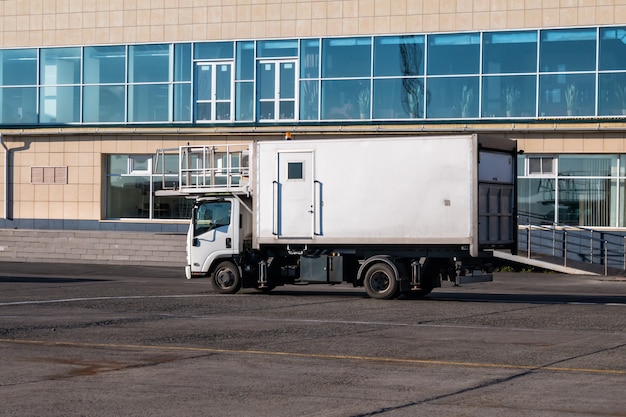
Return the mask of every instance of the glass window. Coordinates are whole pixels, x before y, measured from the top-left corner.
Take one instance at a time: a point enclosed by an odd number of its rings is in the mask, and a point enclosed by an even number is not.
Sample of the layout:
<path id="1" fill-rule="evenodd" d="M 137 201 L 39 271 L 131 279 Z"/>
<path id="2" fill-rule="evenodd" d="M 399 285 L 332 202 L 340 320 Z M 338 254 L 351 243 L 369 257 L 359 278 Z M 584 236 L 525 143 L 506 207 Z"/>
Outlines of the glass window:
<path id="1" fill-rule="evenodd" d="M 322 119 L 329 120 L 336 120 L 357 119 L 361 117 L 361 112 L 365 111 L 364 117 L 369 113 L 369 102 L 359 101 L 359 96 L 369 97 L 369 80 L 330 80 L 326 81 L 322 81 Z M 363 103 L 363 109 L 358 105 Z"/>
<path id="2" fill-rule="evenodd" d="M 104 122 L 124 122 L 125 102 L 125 89 L 123 85 L 103 85 L 99 86 L 85 86 L 83 90 L 83 120 L 85 123 Z"/>
<path id="3" fill-rule="evenodd" d="M 478 117 L 479 89 L 479 81 L 478 77 L 446 77 L 444 78 L 429 78 L 427 81 L 427 88 L 429 100 L 427 106 L 427 118 L 473 118 Z"/>
<path id="4" fill-rule="evenodd" d="M 559 167 L 559 176 L 611 176 L 611 174 L 616 172 L 617 157 L 614 155 L 561 155 L 558 157 Z"/>
<path id="5" fill-rule="evenodd" d="M 428 38 L 428 75 L 478 74 L 480 69 L 480 35 L 477 33 L 462 33 L 460 34 L 453 34 L 431 35 Z"/>
<path id="6" fill-rule="evenodd" d="M 191 44 L 185 43 L 187 44 L 176 44 L 174 47 L 174 81 L 191 81 Z"/>
<path id="7" fill-rule="evenodd" d="M 74 123 L 80 121 L 80 87 L 76 86 L 54 86 L 50 87 L 40 87 L 40 123 Z"/>
<path id="8" fill-rule="evenodd" d="M 309 39 L 307 40 L 302 40 L 301 43 L 300 68 L 300 75 L 302 79 L 311 78 L 318 78 L 320 75 L 320 65 L 319 60 L 320 56 L 319 47 L 320 42 L 319 39 Z"/>
<path id="9" fill-rule="evenodd" d="M 178 174 L 178 155 L 166 155 L 164 175 L 160 171 L 154 174 L 151 172 L 152 156 L 148 155 L 108 155 L 106 162 L 106 178 L 105 182 L 106 192 L 105 218 L 111 219 L 128 218 L 151 219 L 186 219 L 190 217 L 192 201 L 182 197 L 169 197 L 155 196 L 154 192 L 165 187 L 173 188 L 177 185 L 178 175 L 166 175 L 170 173 Z"/>
<path id="10" fill-rule="evenodd" d="M 8 50 L 0 51 L 0 64 L 1 86 L 20 85 L 37 85 L 37 49 L 17 49 L 15 50 Z"/>
<path id="11" fill-rule="evenodd" d="M 373 118 L 377 119 L 420 118 L 424 117 L 424 107 L 425 99 L 423 78 L 391 78 L 389 79 L 374 79 L 374 85 L 373 108 Z"/>
<path id="12" fill-rule="evenodd" d="M 257 44 L 257 57 L 265 58 L 272 57 L 296 57 L 298 54 L 298 41 L 294 39 L 288 40 L 273 40 L 259 41 Z"/>
<path id="13" fill-rule="evenodd" d="M 217 120 L 231 120 L 232 68 L 231 62 L 219 62 L 202 62 L 196 64 L 196 120 L 204 120 L 208 121 Z"/>
<path id="14" fill-rule="evenodd" d="M 603 116 L 620 115 L 626 115 L 626 73 L 599 73 L 599 88 L 598 92 L 599 96 L 598 109 L 598 114 Z"/>
<path id="15" fill-rule="evenodd" d="M 508 31 L 506 32 L 488 32 L 483 35 L 483 73 L 491 74 L 506 73 L 528 73 L 537 71 L 537 31 Z"/>
<path id="16" fill-rule="evenodd" d="M 424 36 L 417 36 L 408 35 L 404 36 L 392 36 L 376 37 L 374 41 L 374 76 L 410 76 L 423 75 L 424 67 Z"/>
<path id="17" fill-rule="evenodd" d="M 250 82 L 242 82 L 236 83 L 235 90 L 236 97 L 235 104 L 236 120 L 243 121 L 249 121 L 253 120 L 254 110 L 254 83 Z"/>
<path id="18" fill-rule="evenodd" d="M 146 122 L 169 121 L 169 105 L 170 101 L 169 94 L 169 85 L 165 84 L 141 84 L 130 86 L 128 96 L 129 103 L 128 106 L 128 122 Z"/>
<path id="19" fill-rule="evenodd" d="M 99 46 L 95 47 L 84 47 L 84 57 L 83 74 L 84 83 L 89 84 L 124 83 L 125 79 L 126 50 L 125 46 Z"/>
<path id="20" fill-rule="evenodd" d="M 599 57 L 599 70 L 626 70 L 626 27 L 613 27 L 611 28 L 600 28 Z"/>
<path id="21" fill-rule="evenodd" d="M 593 71 L 596 67 L 596 29 L 560 29 L 556 30 L 547 30 L 541 31 L 540 59 L 540 71 L 547 72 L 584 71 Z"/>
<path id="22" fill-rule="evenodd" d="M 301 81 L 300 86 L 300 120 L 317 120 L 319 115 L 318 109 L 319 101 L 319 81 L 315 80 L 311 81 Z"/>
<path id="23" fill-rule="evenodd" d="M 181 122 L 191 122 L 191 84 L 187 83 L 183 84 L 174 84 L 174 121 Z"/>
<path id="24" fill-rule="evenodd" d="M 541 75 L 539 82 L 540 90 L 539 111 L 541 116 L 591 116 L 595 114 L 595 74 L 590 74 L 558 75 Z"/>
<path id="25" fill-rule="evenodd" d="M 302 180 L 303 178 L 303 163 L 301 162 L 288 162 L 287 171 L 288 169 L 287 175 L 287 179 L 290 180 Z"/>
<path id="26" fill-rule="evenodd" d="M 323 40 L 322 51 L 322 77 L 326 78 L 353 77 L 366 77 L 371 76 L 371 38 L 334 38 Z"/>
<path id="27" fill-rule="evenodd" d="M 0 123 L 7 124 L 29 124 L 37 122 L 37 87 L 6 87 L 0 89 L 0 102 L 1 108 L 0 119 Z"/>
<path id="28" fill-rule="evenodd" d="M 197 60 L 226 59 L 232 59 L 234 55 L 234 42 L 203 42 L 194 44 L 194 59 Z"/>
<path id="29" fill-rule="evenodd" d="M 558 195 L 558 206 L 559 204 L 557 223 L 572 224 L 583 226 L 587 226 L 602 227 L 611 225 L 611 199 L 612 195 L 611 190 L 616 188 L 610 179 L 592 179 L 573 178 L 569 179 L 560 179 L 558 185 L 559 190 Z"/>
<path id="30" fill-rule="evenodd" d="M 41 76 L 40 83 L 46 85 L 79 84 L 81 79 L 81 52 L 80 48 L 75 47 L 73 48 L 57 48 L 41 49 L 40 64 L 40 68 Z"/>
<path id="31" fill-rule="evenodd" d="M 530 157 L 530 155 L 527 159 L 527 163 L 528 175 L 541 175 L 554 174 L 554 157 Z"/>
<path id="32" fill-rule="evenodd" d="M 236 74 L 236 80 L 253 80 L 254 78 L 255 63 L 254 50 L 254 43 L 250 41 L 244 42 L 237 42 Z"/>
<path id="33" fill-rule="evenodd" d="M 519 216 L 523 219 L 541 223 L 543 222 L 552 223 L 556 221 L 555 205 L 556 199 L 556 193 L 555 186 L 556 182 L 554 178 L 540 178 L 536 179 L 520 178 L 518 181 L 518 198 Z"/>
<path id="34" fill-rule="evenodd" d="M 482 113 L 483 117 L 535 117 L 536 97 L 536 75 L 530 76 L 491 76 L 483 78 Z"/>
<path id="35" fill-rule="evenodd" d="M 226 201 L 213 201 L 211 202 L 206 202 L 199 205 L 195 214 L 196 218 L 194 224 L 194 237 L 212 230 L 218 227 L 225 226 L 230 224 L 231 210 L 231 203 Z"/>
<path id="36" fill-rule="evenodd" d="M 150 214 L 150 178 L 145 176 L 107 175 L 106 192 L 106 210 L 105 217 L 110 219 L 129 218 L 149 218 Z"/>
<path id="37" fill-rule="evenodd" d="M 133 83 L 146 82 L 166 82 L 170 81 L 170 44 L 156 44 L 154 45 L 133 45 L 129 46 L 129 82 Z"/>

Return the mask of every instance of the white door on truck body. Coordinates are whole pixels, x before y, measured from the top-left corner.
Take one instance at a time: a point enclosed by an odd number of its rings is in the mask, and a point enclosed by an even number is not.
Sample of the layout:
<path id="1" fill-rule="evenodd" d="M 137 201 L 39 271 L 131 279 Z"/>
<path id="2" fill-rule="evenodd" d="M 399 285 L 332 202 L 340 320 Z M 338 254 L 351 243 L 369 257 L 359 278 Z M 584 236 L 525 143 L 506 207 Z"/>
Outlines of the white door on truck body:
<path id="1" fill-rule="evenodd" d="M 278 237 L 289 238 L 313 238 L 315 214 L 314 205 L 313 156 L 313 151 L 304 151 L 300 152 L 278 152 L 278 180 L 275 186 L 275 205 L 274 210 L 275 230 Z"/>

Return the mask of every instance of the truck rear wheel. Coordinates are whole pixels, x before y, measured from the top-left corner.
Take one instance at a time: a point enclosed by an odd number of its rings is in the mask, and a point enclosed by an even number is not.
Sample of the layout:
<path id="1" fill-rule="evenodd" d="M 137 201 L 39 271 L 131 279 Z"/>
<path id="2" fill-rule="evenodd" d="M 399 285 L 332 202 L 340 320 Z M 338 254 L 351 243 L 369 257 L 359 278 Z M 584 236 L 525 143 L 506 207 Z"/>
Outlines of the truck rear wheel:
<path id="1" fill-rule="evenodd" d="M 376 263 L 369 268 L 366 273 L 364 279 L 364 284 L 366 291 L 370 297 L 377 299 L 390 299 L 396 296 L 398 291 L 398 282 L 396 279 L 396 275 L 391 267 L 384 263 Z"/>
<path id="2" fill-rule="evenodd" d="M 238 268 L 231 261 L 222 261 L 215 269 L 211 275 L 211 283 L 215 292 L 223 294 L 235 294 L 241 287 L 241 279 Z"/>

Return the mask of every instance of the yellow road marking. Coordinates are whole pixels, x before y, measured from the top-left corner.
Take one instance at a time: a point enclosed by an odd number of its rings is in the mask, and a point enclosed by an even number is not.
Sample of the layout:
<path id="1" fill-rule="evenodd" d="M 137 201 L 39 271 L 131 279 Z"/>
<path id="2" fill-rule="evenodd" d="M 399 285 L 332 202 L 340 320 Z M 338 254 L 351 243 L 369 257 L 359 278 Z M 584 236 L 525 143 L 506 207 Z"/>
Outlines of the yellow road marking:
<path id="1" fill-rule="evenodd" d="M 341 355 L 271 351 L 209 348 L 197 347 L 149 345 L 114 344 L 59 341 L 52 341 L 17 339 L 0 339 L 0 343 L 45 346 L 76 347 L 145 350 L 164 350 L 184 352 L 194 352 L 277 356 L 341 360 L 349 360 L 367 362 L 375 362 L 405 364 L 434 365 L 447 366 L 473 367 L 526 370 L 544 370 L 558 372 L 585 373 L 599 374 L 626 375 L 626 370 L 566 367 L 548 366 L 518 365 L 489 363 L 418 359 L 361 356 L 357 355 Z"/>

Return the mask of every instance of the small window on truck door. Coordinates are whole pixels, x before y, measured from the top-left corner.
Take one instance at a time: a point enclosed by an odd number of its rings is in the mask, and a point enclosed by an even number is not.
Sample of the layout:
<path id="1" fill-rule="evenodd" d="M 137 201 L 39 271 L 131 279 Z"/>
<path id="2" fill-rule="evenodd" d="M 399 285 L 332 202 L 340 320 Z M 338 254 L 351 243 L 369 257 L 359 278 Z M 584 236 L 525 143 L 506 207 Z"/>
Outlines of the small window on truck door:
<path id="1" fill-rule="evenodd" d="M 288 162 L 287 167 L 287 179 L 290 180 L 302 180 L 303 178 L 303 162 Z"/>

